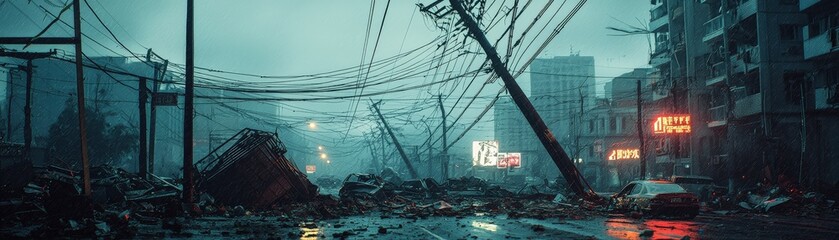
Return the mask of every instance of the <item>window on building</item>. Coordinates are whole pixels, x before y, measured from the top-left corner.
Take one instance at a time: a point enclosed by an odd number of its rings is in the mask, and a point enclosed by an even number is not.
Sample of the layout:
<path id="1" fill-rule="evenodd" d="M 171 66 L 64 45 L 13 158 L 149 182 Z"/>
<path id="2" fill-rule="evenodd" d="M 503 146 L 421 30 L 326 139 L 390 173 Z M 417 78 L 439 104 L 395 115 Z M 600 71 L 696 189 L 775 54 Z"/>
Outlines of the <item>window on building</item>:
<path id="1" fill-rule="evenodd" d="M 621 133 L 628 133 L 628 123 L 629 125 L 628 118 L 626 117 L 622 117 L 621 120 Z"/>
<path id="2" fill-rule="evenodd" d="M 802 92 L 802 88 L 803 80 L 800 73 L 784 73 L 783 77 L 785 86 L 785 98 L 787 103 L 797 105 L 801 103 Z"/>
<path id="3" fill-rule="evenodd" d="M 594 120 L 589 120 L 589 133 L 594 133 L 595 128 L 595 124 Z"/>
<path id="4" fill-rule="evenodd" d="M 780 40 L 799 40 L 800 38 L 799 28 L 796 25 L 792 24 L 782 24 L 780 25 L 780 29 L 779 36 Z"/>
<path id="5" fill-rule="evenodd" d="M 837 67 L 827 71 L 825 84 L 827 87 L 827 103 L 834 104 L 839 103 L 839 67 Z"/>
<path id="6" fill-rule="evenodd" d="M 618 120 L 621 117 L 615 117 L 614 119 L 610 119 L 609 126 L 609 132 L 607 133 L 616 133 L 616 124 Z"/>

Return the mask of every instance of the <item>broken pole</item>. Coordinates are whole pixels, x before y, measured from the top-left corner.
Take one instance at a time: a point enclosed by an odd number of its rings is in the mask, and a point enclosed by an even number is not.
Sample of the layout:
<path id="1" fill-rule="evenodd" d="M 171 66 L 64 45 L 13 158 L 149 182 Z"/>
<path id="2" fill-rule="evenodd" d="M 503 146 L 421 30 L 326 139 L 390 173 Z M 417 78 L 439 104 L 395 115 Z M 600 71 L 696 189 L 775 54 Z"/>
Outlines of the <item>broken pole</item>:
<path id="1" fill-rule="evenodd" d="M 558 168 L 569 185 L 572 191 L 581 196 L 593 199 L 597 197 L 589 186 L 584 181 L 580 173 L 571 160 L 566 152 L 559 144 L 550 130 L 544 122 L 513 77 L 500 59 L 494 47 L 489 43 L 484 34 L 477 24 L 465 10 L 458 0 L 449 0 L 452 7 L 458 14 L 472 36 L 476 39 L 491 61 L 491 65 L 497 75 L 503 80 L 508 91 L 514 101 L 517 105 Z"/>
<path id="2" fill-rule="evenodd" d="M 90 197 L 91 195 L 90 170 L 89 171 L 90 164 L 88 156 L 86 120 L 86 114 L 84 97 L 85 95 L 83 69 L 83 59 L 81 31 L 80 0 L 73 0 L 74 16 L 74 30 L 75 58 L 76 64 L 75 68 L 76 72 L 76 77 L 77 97 L 80 145 L 80 149 L 82 161 L 83 173 L 83 187 L 85 196 Z"/>
<path id="3" fill-rule="evenodd" d="M 386 129 L 388 133 L 391 137 L 393 142 L 401 156 L 408 169 L 410 174 L 413 179 L 417 179 L 418 177 L 417 173 L 399 142 L 384 118 L 381 114 L 379 109 L 377 105 L 381 102 L 377 102 L 372 105 L 383 124 L 384 128 Z"/>

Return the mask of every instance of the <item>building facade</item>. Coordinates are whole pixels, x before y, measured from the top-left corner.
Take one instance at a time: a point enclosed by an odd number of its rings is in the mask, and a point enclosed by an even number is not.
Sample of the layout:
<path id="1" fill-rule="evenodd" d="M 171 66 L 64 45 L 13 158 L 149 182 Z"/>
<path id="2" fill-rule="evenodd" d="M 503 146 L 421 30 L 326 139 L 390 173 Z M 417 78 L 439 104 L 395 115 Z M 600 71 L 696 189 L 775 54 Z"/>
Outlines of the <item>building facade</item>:
<path id="1" fill-rule="evenodd" d="M 830 104 L 831 86 L 835 86 L 835 40 L 830 40 L 836 29 L 837 3 L 832 1 L 686 0 L 655 0 L 652 7 L 650 27 L 657 41 L 649 62 L 656 70 L 651 74 L 652 104 L 660 110 L 654 114 L 691 114 L 691 134 L 652 136 L 656 150 L 652 176 L 667 177 L 674 175 L 703 175 L 713 177 L 719 184 L 728 186 L 731 190 L 761 182 L 797 182 L 810 187 L 820 182 L 835 183 L 835 164 L 828 160 L 835 157 L 835 129 L 827 126 L 836 125 L 835 104 Z"/>

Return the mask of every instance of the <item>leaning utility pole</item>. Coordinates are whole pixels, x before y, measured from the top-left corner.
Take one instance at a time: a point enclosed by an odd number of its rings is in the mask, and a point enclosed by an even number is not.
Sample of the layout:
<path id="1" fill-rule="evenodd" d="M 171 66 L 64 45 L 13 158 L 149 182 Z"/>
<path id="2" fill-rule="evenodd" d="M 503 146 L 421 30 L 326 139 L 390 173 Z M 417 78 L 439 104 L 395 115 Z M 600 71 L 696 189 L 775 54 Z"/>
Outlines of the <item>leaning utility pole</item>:
<path id="1" fill-rule="evenodd" d="M 398 141 L 395 135 L 380 112 L 378 105 L 381 102 L 377 102 L 372 105 L 380 119 L 384 127 L 388 132 L 391 137 L 393 142 L 401 156 L 408 169 L 411 176 L 414 179 L 418 178 L 417 172 L 412 165 L 404 150 Z"/>
<path id="2" fill-rule="evenodd" d="M 194 0 L 187 0 L 186 38 L 186 47 L 185 80 L 184 118 L 183 155 L 184 153 L 183 166 L 183 203 L 190 207 L 193 202 L 193 187 L 194 182 L 193 177 L 193 122 L 194 110 L 193 106 L 194 90 L 194 12 Z"/>
<path id="3" fill-rule="evenodd" d="M 149 137 L 148 146 L 148 173 L 154 173 L 155 154 L 156 138 L 156 105 L 151 103 L 150 109 L 149 132 L 148 139 Z M 157 63 L 151 61 L 150 57 L 154 54 L 151 48 L 147 51 L 146 59 L 147 63 L 152 64 L 154 68 L 153 73 L 153 79 L 151 92 L 152 96 L 157 95 L 159 89 L 160 83 L 164 78 L 167 66 L 168 66 L 168 60 L 165 59 L 161 70 L 161 65 Z"/>
<path id="4" fill-rule="evenodd" d="M 598 198 L 582 177 L 580 173 L 571 160 L 566 152 L 559 144 L 534 107 L 503 63 L 500 59 L 495 49 L 488 41 L 480 28 L 463 7 L 458 0 L 449 0 L 452 7 L 458 14 L 470 33 L 475 38 L 486 53 L 492 64 L 491 65 L 495 72 L 504 82 L 509 93 L 538 137 L 567 182 L 569 183 L 571 189 L 578 195 L 592 199 Z"/>
<path id="5" fill-rule="evenodd" d="M 25 159 L 29 159 L 31 156 L 32 135 L 31 114 L 31 106 L 32 96 L 31 98 L 33 79 L 33 65 L 32 61 L 35 59 L 50 57 L 56 53 L 55 51 L 47 52 L 7 52 L 0 50 L 0 56 L 23 59 L 27 61 L 27 63 L 25 67 L 21 69 L 27 73 L 25 92 L 24 119 L 24 153 Z M 8 119 L 9 123 L 10 119 Z"/>
<path id="6" fill-rule="evenodd" d="M 441 164 L 441 174 L 442 182 L 444 182 L 448 179 L 449 175 L 448 171 L 449 169 L 449 164 L 447 152 L 448 147 L 447 146 L 447 134 L 446 113 L 442 103 L 442 95 L 438 95 L 438 101 L 442 116 L 442 141 Z"/>
<path id="7" fill-rule="evenodd" d="M 644 181 L 646 174 L 646 164 L 645 145 L 645 141 L 643 133 L 643 120 L 644 122 L 643 116 L 641 96 L 641 81 L 637 79 L 636 86 L 636 93 L 637 117 L 636 126 L 638 134 L 639 141 L 640 147 L 639 146 L 640 164 L 640 179 Z"/>
<path id="8" fill-rule="evenodd" d="M 381 146 L 381 163 L 384 169 L 384 166 L 387 166 L 386 159 L 386 154 L 385 149 L 386 145 L 385 132 L 383 127 L 379 127 L 380 132 Z"/>

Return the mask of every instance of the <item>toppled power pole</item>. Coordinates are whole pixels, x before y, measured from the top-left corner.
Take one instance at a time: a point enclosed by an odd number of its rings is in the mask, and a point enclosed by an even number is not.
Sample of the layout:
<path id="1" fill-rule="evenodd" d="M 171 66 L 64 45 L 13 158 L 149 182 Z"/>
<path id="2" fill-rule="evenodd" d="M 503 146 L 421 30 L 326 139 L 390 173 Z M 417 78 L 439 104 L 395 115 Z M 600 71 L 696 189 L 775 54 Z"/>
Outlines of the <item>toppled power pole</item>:
<path id="1" fill-rule="evenodd" d="M 576 194 L 593 199 L 597 197 L 589 186 L 585 184 L 580 173 L 565 151 L 559 144 L 552 133 L 533 106 L 499 57 L 495 49 L 487 40 L 483 32 L 462 5 L 459 0 L 449 0 L 452 8 L 459 14 L 461 21 L 465 24 L 472 36 L 476 39 L 491 61 L 491 65 L 495 72 L 504 82 L 509 93 L 538 137 L 567 182 L 569 183 L 570 187 Z"/>
<path id="2" fill-rule="evenodd" d="M 381 114 L 378 105 L 381 102 L 377 102 L 372 105 L 386 130 L 391 137 L 394 144 L 396 146 L 399 153 L 407 167 L 412 178 L 414 179 L 418 178 L 417 172 L 412 165 L 404 150 L 398 141 L 396 137 L 384 118 Z"/>

